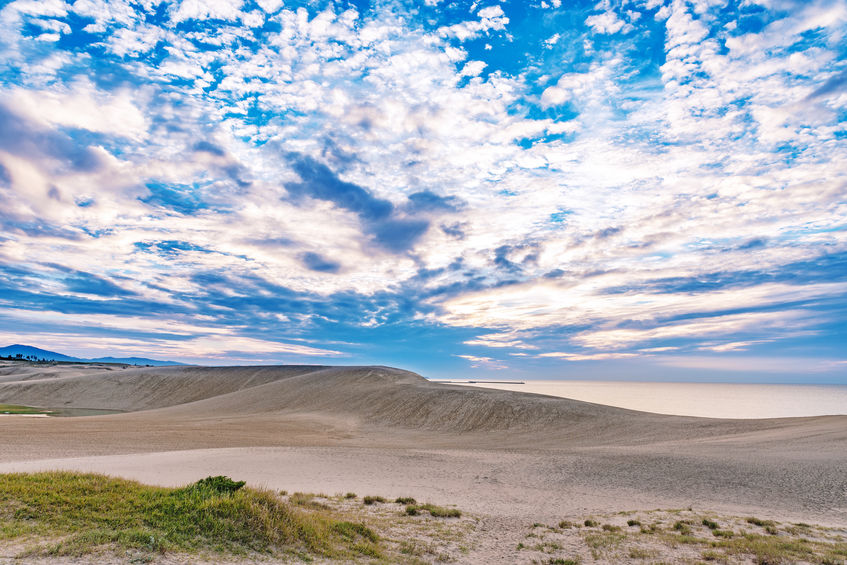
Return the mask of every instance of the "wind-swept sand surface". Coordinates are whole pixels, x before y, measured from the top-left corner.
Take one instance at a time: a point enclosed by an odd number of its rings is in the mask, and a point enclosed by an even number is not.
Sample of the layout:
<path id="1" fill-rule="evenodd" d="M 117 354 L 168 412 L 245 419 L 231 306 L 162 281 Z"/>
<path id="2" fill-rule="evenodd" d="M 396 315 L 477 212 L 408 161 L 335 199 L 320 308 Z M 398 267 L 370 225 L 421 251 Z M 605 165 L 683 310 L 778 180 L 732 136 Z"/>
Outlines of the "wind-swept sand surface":
<path id="1" fill-rule="evenodd" d="M 459 507 L 482 517 L 482 529 L 489 532 L 487 543 L 513 548 L 519 537 L 514 524 L 628 510 L 689 507 L 838 526 L 847 525 L 847 416 L 758 420 L 725 420 L 655 415 L 553 397 L 433 383 L 413 373 L 385 367 L 329 367 L 307 366 L 218 368 L 182 367 L 125 368 L 103 365 L 42 366 L 10 362 L 0 365 L 0 402 L 50 408 L 77 408 L 126 411 L 120 414 L 71 418 L 36 418 L 0 417 L 0 472 L 63 469 L 96 471 L 164 485 L 184 484 L 211 474 L 225 474 L 252 484 L 291 490 L 408 496 Z M 506 560 L 503 552 L 485 558 Z"/>

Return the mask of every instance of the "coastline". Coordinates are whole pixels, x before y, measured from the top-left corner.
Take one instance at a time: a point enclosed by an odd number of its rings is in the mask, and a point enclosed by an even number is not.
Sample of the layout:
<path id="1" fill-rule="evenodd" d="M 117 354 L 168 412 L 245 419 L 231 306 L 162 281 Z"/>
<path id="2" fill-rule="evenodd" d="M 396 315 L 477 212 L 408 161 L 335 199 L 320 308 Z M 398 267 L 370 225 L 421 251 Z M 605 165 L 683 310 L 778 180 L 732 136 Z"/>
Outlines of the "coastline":
<path id="1" fill-rule="evenodd" d="M 658 414 L 707 418 L 757 419 L 843 415 L 847 414 L 847 384 L 820 384 L 689 382 L 617 381 L 609 380 L 555 380 L 477 381 L 449 381 L 454 384 L 545 395 Z"/>

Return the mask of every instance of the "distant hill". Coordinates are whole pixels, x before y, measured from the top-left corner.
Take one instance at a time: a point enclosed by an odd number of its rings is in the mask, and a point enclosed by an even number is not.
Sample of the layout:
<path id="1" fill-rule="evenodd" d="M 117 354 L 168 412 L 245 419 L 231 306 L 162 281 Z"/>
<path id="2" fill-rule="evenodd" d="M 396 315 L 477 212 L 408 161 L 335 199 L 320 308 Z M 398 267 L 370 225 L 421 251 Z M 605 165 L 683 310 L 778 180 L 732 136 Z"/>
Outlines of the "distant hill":
<path id="1" fill-rule="evenodd" d="M 0 348 L 0 356 L 9 357 L 15 357 L 20 354 L 23 358 L 29 358 L 34 356 L 37 359 L 42 359 L 59 361 L 76 362 L 84 361 L 82 359 L 46 350 L 31 346 L 18 344 L 14 344 L 6 347 Z"/>
<path id="2" fill-rule="evenodd" d="M 16 358 L 19 354 L 23 359 L 71 362 L 83 362 L 110 363 L 140 365 L 164 366 L 173 365 L 183 365 L 185 364 L 172 361 L 164 361 L 152 359 L 136 357 L 128 357 L 124 358 L 114 357 L 105 357 L 90 359 L 74 357 L 26 345 L 16 344 L 0 348 L 0 357 L 9 357 Z"/>
<path id="3" fill-rule="evenodd" d="M 174 365 L 185 365 L 185 364 L 173 361 L 164 361 L 138 357 L 134 357 L 118 358 L 109 356 L 111 357 L 105 357 L 90 359 L 91 362 L 112 363 L 117 363 L 137 365 L 167 366 Z"/>

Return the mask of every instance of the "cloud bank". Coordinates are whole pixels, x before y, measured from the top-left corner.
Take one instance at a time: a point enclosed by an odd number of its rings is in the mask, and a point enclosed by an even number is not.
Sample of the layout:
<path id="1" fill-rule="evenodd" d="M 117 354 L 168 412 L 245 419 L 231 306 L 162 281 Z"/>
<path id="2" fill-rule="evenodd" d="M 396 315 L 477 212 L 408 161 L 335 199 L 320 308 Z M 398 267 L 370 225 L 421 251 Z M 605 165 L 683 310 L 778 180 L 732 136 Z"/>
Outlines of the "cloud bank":
<path id="1" fill-rule="evenodd" d="M 847 27 L 847 2 L 779 2 L 643 1 L 527 4 L 471 3 L 211 2 L 19 1 L 4 4 L 0 16 L 0 337 L 91 357 L 110 352 L 225 362 L 392 362 L 436 375 L 514 371 L 549 375 L 620 371 L 624 362 L 666 375 L 690 369 L 742 373 L 769 355 L 805 359 L 847 379 L 840 346 L 847 314 L 847 150 L 847 90 L 843 44 Z"/>

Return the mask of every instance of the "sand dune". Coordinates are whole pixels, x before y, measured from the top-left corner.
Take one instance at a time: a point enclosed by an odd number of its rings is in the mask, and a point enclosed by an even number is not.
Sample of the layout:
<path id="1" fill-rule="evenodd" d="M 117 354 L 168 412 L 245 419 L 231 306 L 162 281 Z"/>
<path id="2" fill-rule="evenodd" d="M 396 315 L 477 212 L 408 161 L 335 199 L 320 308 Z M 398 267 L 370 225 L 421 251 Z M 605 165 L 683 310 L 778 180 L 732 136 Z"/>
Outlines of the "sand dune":
<path id="1" fill-rule="evenodd" d="M 531 447 L 566 445 L 632 444 L 681 439 L 726 438 L 745 434 L 746 442 L 769 439 L 768 431 L 778 430 L 780 440 L 793 435 L 827 441 L 847 439 L 847 426 L 837 425 L 847 418 L 827 417 L 760 420 L 722 420 L 658 415 L 535 394 L 452 386 L 428 381 L 415 373 L 387 367 L 266 366 L 221 368 L 211 367 L 119 368 L 104 366 L 74 366 L 44 369 L 37 366 L 1 368 L 0 373 L 0 400 L 48 408 L 88 408 L 136 412 L 158 410 L 157 414 L 144 417 L 182 419 L 255 417 L 277 415 L 344 416 L 349 421 L 375 428 L 433 431 L 444 434 L 496 436 L 497 445 L 508 445 L 512 436 L 519 435 L 520 446 Z M 527 446 L 526 434 L 534 434 L 535 440 Z"/>
<path id="2" fill-rule="evenodd" d="M 187 481 L 217 471 L 279 487 L 318 490 L 337 488 L 412 495 L 421 498 L 447 499 L 502 515 L 557 514 L 588 510 L 609 511 L 697 504 L 718 510 L 746 511 L 833 523 L 847 524 L 847 416 L 761 420 L 725 420 L 655 415 L 547 396 L 433 383 L 416 374 L 386 367 L 332 367 L 308 366 L 215 368 L 187 367 L 128 368 L 78 365 L 47 367 L 15 363 L 0 365 L 0 402 L 55 408 L 94 408 L 126 411 L 115 415 L 78 418 L 0 418 L 0 471 L 61 467 L 108 471 L 155 482 Z"/>

